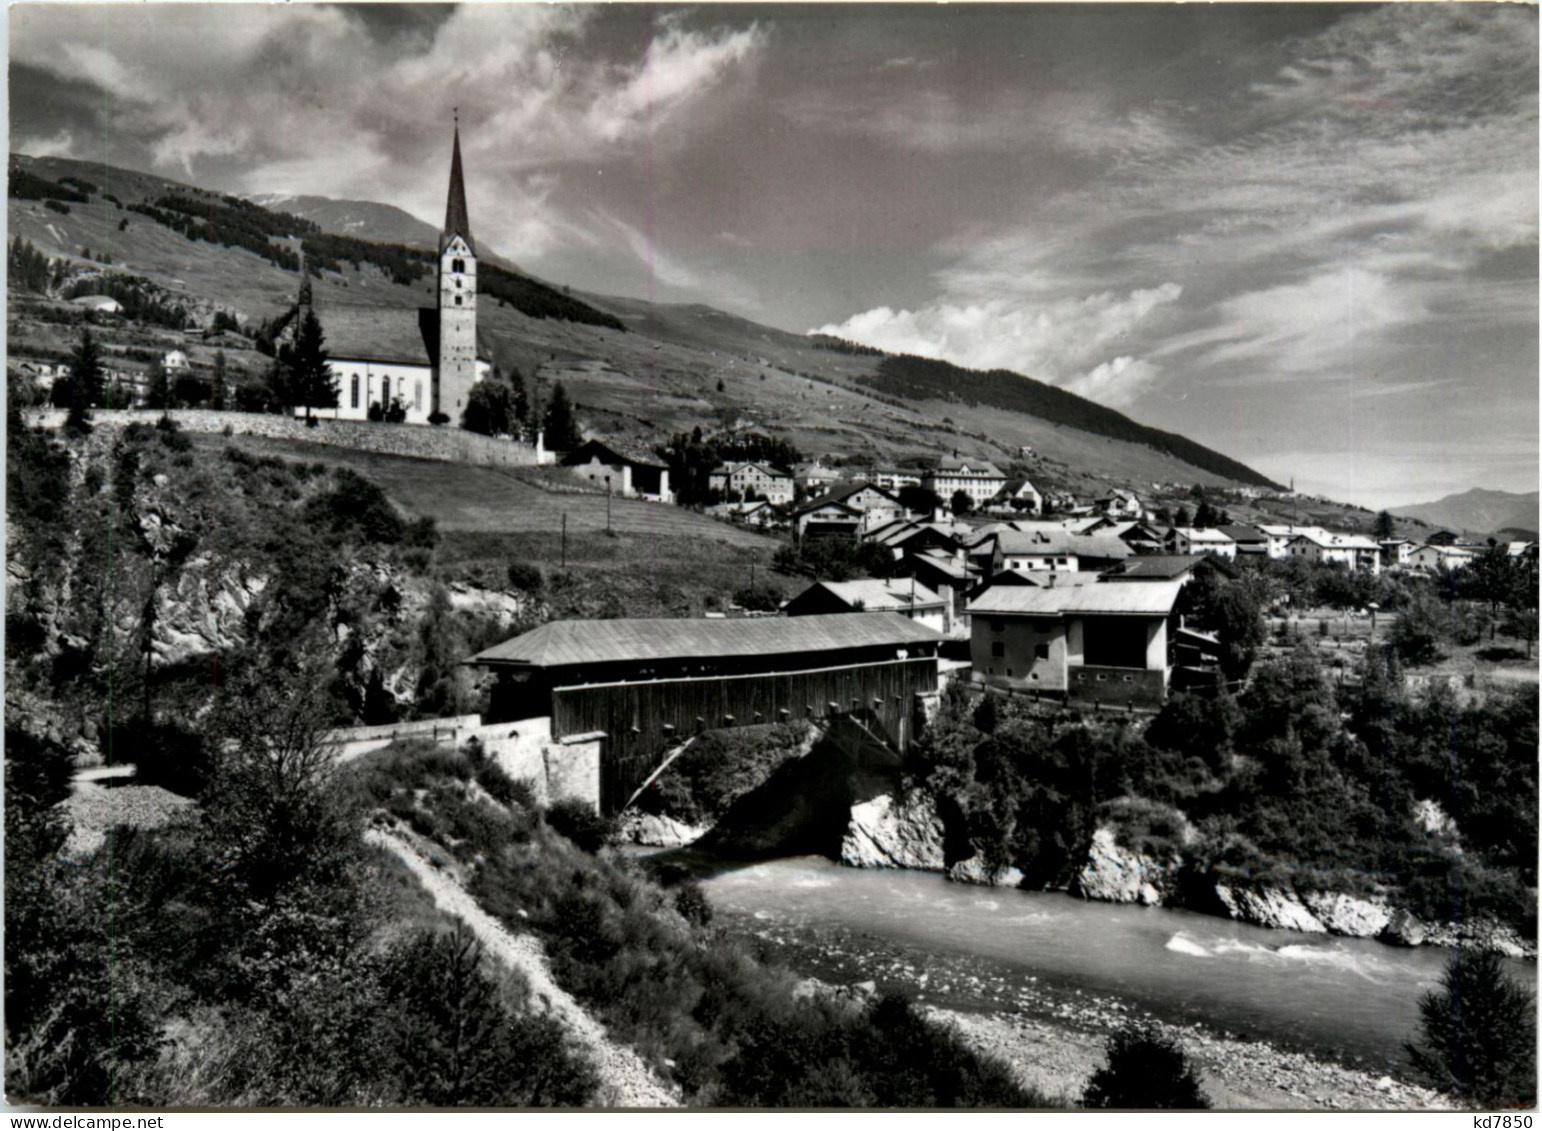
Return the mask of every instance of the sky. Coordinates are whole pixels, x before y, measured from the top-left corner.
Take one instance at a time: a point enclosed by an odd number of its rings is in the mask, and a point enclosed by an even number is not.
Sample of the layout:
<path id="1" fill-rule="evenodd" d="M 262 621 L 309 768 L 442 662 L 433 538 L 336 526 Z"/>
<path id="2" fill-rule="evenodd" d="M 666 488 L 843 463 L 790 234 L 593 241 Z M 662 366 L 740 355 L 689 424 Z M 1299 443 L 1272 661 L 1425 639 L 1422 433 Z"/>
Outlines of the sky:
<path id="1" fill-rule="evenodd" d="M 1380 508 L 1471 488 L 1538 489 L 1538 16 L 1533 6 L 1475 4 L 1311 5 L 297 5 L 22 5 L 9 8 L 11 149 L 119 164 L 234 193 L 292 193 L 384 201 L 441 224 L 453 108 L 458 107 L 475 235 L 541 278 L 594 292 L 709 305 L 788 330 L 828 332 L 884 348 L 1031 375 L 1210 445 L 1300 489 Z"/>

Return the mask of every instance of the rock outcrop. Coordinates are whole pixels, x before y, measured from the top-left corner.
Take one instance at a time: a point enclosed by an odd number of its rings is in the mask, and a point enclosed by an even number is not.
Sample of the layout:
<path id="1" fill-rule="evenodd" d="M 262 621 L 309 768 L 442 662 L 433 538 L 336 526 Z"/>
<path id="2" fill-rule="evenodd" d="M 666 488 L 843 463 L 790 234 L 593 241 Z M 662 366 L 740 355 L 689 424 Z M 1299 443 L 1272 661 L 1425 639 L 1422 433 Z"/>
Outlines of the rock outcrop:
<path id="1" fill-rule="evenodd" d="M 1071 892 L 1087 899 L 1119 903 L 1138 903 L 1146 905 L 1161 905 L 1169 900 L 1180 861 L 1176 856 L 1163 860 L 1156 860 L 1119 845 L 1113 829 L 1101 826 L 1095 832 L 1085 865 L 1072 881 Z"/>
<path id="2" fill-rule="evenodd" d="M 693 843 L 706 833 L 709 829 L 695 827 L 666 816 L 642 813 L 633 810 L 624 814 L 620 820 L 618 834 L 623 841 L 640 845 L 666 848 L 681 847 Z"/>
<path id="3" fill-rule="evenodd" d="M 947 871 L 947 878 L 953 882 L 996 887 L 1019 887 L 1024 879 L 1023 873 L 1017 867 L 1008 865 L 992 871 L 977 854 L 965 860 L 954 863 Z"/>
<path id="4" fill-rule="evenodd" d="M 1356 897 L 1340 893 L 1308 892 L 1300 895 L 1302 902 L 1330 933 L 1355 938 L 1376 938 L 1386 930 L 1393 917 L 1393 911 L 1380 897 Z"/>
<path id="5" fill-rule="evenodd" d="M 1265 887 L 1256 891 L 1230 884 L 1218 883 L 1214 888 L 1216 896 L 1231 918 L 1261 926 L 1290 929 L 1312 933 L 1326 933 L 1328 929 L 1302 902 L 1294 892 L 1276 887 Z"/>
<path id="6" fill-rule="evenodd" d="M 937 813 L 935 799 L 925 791 L 915 791 L 897 802 L 889 793 L 851 807 L 850 822 L 840 848 L 840 862 L 848 866 L 870 868 L 901 868 L 941 872 L 946 869 L 944 850 L 944 825 Z"/>

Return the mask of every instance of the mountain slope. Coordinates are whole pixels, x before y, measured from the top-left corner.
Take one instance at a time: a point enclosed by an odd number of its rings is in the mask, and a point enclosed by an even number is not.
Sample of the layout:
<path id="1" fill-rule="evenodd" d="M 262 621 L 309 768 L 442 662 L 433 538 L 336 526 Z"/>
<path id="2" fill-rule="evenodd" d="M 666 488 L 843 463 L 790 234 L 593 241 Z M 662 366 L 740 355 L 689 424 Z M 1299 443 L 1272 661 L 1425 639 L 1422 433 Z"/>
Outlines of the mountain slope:
<path id="1" fill-rule="evenodd" d="M 281 211 L 315 223 L 324 233 L 430 250 L 437 250 L 439 229 L 396 206 L 374 202 L 305 195 L 275 194 L 253 194 L 244 198 L 265 208 Z M 479 242 L 479 257 L 507 270 L 520 271 L 518 265 L 487 248 Z"/>
<path id="2" fill-rule="evenodd" d="M 1506 528 L 1538 530 L 1539 508 L 1539 492 L 1519 493 L 1477 488 L 1431 502 L 1391 508 L 1391 513 L 1402 516 L 1418 518 L 1435 526 L 1459 532 L 1490 533 Z"/>
<path id="3" fill-rule="evenodd" d="M 675 432 L 740 427 L 762 428 L 811 455 L 826 455 L 860 464 L 924 463 L 949 452 L 992 459 L 1011 473 L 1030 475 L 1044 486 L 1097 496 L 1113 482 L 1152 492 L 1154 484 L 1270 484 L 1251 468 L 1180 436 L 1151 429 L 1074 395 L 1018 376 L 949 370 L 945 380 L 895 386 L 885 375 L 899 360 L 843 350 L 833 342 L 764 326 L 704 305 L 664 305 L 548 287 L 529 276 L 489 271 L 479 317 L 500 366 L 519 369 L 541 398 L 560 380 L 579 406 L 582 423 L 592 431 L 656 444 Z M 321 198 L 271 198 L 280 212 L 150 175 L 77 162 L 13 156 L 13 164 L 36 178 L 82 177 L 94 186 L 85 203 L 71 201 L 65 214 L 36 198 L 8 201 L 11 232 L 78 271 L 101 271 L 101 259 L 181 294 L 234 311 L 250 325 L 274 318 L 292 306 L 299 278 L 279 249 L 305 240 L 322 271 L 314 286 L 318 310 L 334 305 L 411 308 L 432 302 L 433 284 L 415 248 L 369 246 L 378 239 L 418 241 L 425 229 L 395 208 L 353 202 L 303 203 Z M 167 219 L 133 210 L 169 196 L 200 204 L 199 227 L 189 228 L 186 210 Z M 34 355 L 47 358 L 65 346 L 57 328 L 41 318 L 16 340 L 37 343 Z M 245 233 L 243 246 L 222 246 L 200 237 L 211 227 Z M 266 362 L 226 347 L 229 364 L 258 373 Z M 323 222 L 347 234 L 317 233 Z M 194 348 L 194 366 L 209 361 Z"/>

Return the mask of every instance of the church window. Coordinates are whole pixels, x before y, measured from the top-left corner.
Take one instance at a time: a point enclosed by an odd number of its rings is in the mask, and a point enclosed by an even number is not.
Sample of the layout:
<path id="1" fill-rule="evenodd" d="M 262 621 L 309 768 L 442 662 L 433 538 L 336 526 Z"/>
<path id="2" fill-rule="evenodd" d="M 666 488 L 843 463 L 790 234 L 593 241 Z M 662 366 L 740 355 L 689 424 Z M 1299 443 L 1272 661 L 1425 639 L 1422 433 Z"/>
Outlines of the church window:
<path id="1" fill-rule="evenodd" d="M 465 264 L 463 259 L 457 258 L 452 261 L 452 272 L 457 274 L 465 272 Z"/>
<path id="2" fill-rule="evenodd" d="M 462 305 L 463 296 L 459 295 L 456 295 L 454 300 L 457 307 Z"/>
<path id="3" fill-rule="evenodd" d="M 422 404 L 422 382 L 419 380 L 415 382 L 414 397 L 414 410 L 421 410 Z"/>
<path id="4" fill-rule="evenodd" d="M 351 382 L 351 407 L 356 410 L 359 406 L 360 390 L 360 375 L 356 372 L 352 375 Z"/>

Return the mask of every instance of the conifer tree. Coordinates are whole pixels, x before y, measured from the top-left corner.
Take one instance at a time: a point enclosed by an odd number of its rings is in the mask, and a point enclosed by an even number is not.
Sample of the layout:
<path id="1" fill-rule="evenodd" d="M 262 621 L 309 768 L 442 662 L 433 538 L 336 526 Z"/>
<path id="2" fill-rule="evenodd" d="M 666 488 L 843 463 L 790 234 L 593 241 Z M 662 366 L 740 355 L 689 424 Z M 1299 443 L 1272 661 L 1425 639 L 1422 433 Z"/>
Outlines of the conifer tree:
<path id="1" fill-rule="evenodd" d="M 557 382 L 554 386 L 544 417 L 545 445 L 548 449 L 559 452 L 569 452 L 575 449 L 583 442 L 572 407 L 561 383 Z"/>
<path id="2" fill-rule="evenodd" d="M 305 407 L 307 425 L 313 424 L 312 408 L 337 408 L 338 394 L 335 378 L 329 366 L 323 331 L 314 311 L 308 311 L 298 330 L 295 344 L 284 359 L 292 372 L 294 393 L 297 403 Z"/>

